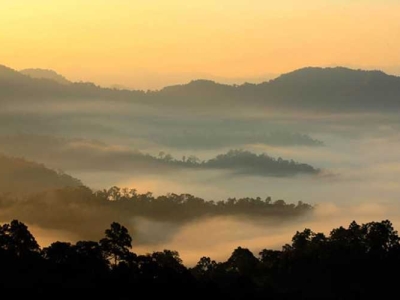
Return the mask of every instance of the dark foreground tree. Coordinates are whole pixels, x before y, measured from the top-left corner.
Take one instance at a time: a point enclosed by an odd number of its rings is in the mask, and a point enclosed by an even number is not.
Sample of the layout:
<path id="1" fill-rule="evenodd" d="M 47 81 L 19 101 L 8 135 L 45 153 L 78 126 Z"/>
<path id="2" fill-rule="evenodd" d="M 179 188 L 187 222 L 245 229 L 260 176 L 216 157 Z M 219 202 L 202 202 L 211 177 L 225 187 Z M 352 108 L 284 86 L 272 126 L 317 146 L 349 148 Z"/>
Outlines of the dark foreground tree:
<path id="1" fill-rule="evenodd" d="M 9 252 L 19 257 L 26 255 L 32 252 L 38 253 L 41 250 L 33 235 L 29 231 L 26 225 L 21 222 L 17 220 L 13 220 L 10 224 L 5 224 L 0 227 L 0 248 Z"/>
<path id="2" fill-rule="evenodd" d="M 100 242 L 101 247 L 107 258 L 112 260 L 114 266 L 117 266 L 119 262 L 128 260 L 130 251 L 132 247 L 132 239 L 127 229 L 119 223 L 113 222 L 110 227 L 110 228 L 105 231 L 105 238 L 101 239 Z"/>
<path id="3" fill-rule="evenodd" d="M 260 251 L 259 256 L 254 256 L 249 249 L 238 247 L 225 262 L 216 262 L 208 257 L 202 257 L 197 265 L 189 270 L 183 263 L 177 251 L 165 250 L 137 256 L 130 249 L 132 240 L 126 228 L 117 223 L 112 223 L 101 243 L 90 241 L 81 241 L 74 244 L 63 242 L 55 242 L 40 252 L 36 242 L 23 223 L 16 221 L 0 226 L 0 288 L 12 288 L 16 291 L 27 288 L 42 299 L 54 299 L 54 290 L 62 291 L 64 296 L 79 288 L 89 291 L 91 296 L 102 299 L 111 292 L 113 299 L 131 299 L 143 294 L 150 299 L 161 297 L 179 299 L 184 297 L 195 299 L 325 299 L 329 300 L 342 299 L 370 299 L 374 294 L 376 299 L 387 299 L 396 294 L 399 278 L 397 274 L 400 267 L 400 243 L 398 234 L 389 220 L 379 222 L 372 222 L 360 225 L 353 221 L 347 228 L 341 227 L 332 230 L 329 235 L 315 232 L 310 229 L 296 232 L 290 244 L 286 245 L 280 250 L 265 249 Z M 110 269 L 109 259 L 113 263 Z"/>

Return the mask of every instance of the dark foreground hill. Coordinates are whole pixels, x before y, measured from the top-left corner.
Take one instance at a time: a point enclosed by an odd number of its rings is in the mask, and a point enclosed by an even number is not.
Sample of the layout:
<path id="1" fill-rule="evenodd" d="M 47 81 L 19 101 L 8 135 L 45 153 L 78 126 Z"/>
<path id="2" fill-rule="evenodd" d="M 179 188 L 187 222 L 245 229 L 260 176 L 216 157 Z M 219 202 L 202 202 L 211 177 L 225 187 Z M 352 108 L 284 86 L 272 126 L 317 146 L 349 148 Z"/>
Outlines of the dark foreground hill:
<path id="1" fill-rule="evenodd" d="M 282 250 L 263 249 L 256 256 L 247 248 L 237 247 L 225 262 L 217 262 L 208 257 L 202 257 L 194 267 L 189 268 L 183 264 L 177 251 L 167 249 L 143 255 L 137 255 L 132 250 L 132 237 L 123 225 L 113 222 L 99 241 L 80 241 L 75 244 L 57 241 L 42 250 L 24 223 L 14 220 L 0 227 L 0 287 L 17 298 L 25 287 L 30 289 L 30 296 L 39 296 L 46 299 L 54 299 L 55 295 L 71 296 L 77 292 L 90 293 L 90 297 L 120 299 L 135 299 L 139 296 L 151 299 L 159 298 L 190 299 L 385 299 L 396 295 L 398 279 L 397 271 L 400 266 L 400 249 L 399 238 L 390 221 L 372 222 L 360 225 L 353 221 L 348 228 L 340 227 L 334 229 L 327 235 L 306 229 L 294 235 L 290 244 L 283 246 Z"/>

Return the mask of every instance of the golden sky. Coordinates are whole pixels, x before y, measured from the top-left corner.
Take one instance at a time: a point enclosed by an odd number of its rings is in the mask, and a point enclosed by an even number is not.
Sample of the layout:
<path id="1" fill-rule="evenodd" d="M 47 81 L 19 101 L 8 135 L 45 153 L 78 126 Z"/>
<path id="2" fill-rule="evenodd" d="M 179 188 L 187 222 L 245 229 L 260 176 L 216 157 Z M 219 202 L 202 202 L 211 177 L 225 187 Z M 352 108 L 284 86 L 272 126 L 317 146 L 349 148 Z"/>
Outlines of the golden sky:
<path id="1" fill-rule="evenodd" d="M 182 83 L 194 78 L 209 78 L 224 82 L 257 80 L 306 66 L 332 66 L 341 65 L 356 68 L 379 68 L 391 73 L 400 73 L 400 0 L 189 0 L 0 0 L 0 63 L 16 69 L 35 67 L 53 69 L 72 80 L 92 81 L 101 85 L 120 84 L 139 89 L 157 88 L 174 83 Z"/>

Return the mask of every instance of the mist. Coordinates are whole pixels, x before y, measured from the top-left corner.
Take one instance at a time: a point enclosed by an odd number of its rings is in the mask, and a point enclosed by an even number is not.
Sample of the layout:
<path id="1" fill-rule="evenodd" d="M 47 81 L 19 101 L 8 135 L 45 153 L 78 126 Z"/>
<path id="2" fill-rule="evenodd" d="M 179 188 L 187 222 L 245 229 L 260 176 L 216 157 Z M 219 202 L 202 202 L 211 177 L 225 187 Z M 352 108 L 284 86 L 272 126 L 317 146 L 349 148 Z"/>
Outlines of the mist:
<path id="1" fill-rule="evenodd" d="M 332 229 L 342 226 L 347 227 L 354 219 L 359 223 L 368 222 L 372 220 L 380 221 L 390 219 L 396 229 L 400 226 L 400 207 L 396 204 L 365 203 L 356 205 L 352 204 L 342 204 L 324 203 L 316 207 L 314 212 L 306 217 L 289 222 L 276 219 L 272 220 L 253 219 L 246 217 L 223 217 L 207 218 L 191 222 L 180 226 L 174 223 L 160 222 L 143 218 L 134 218 L 125 225 L 132 228 L 133 244 L 133 252 L 140 254 L 145 254 L 166 249 L 177 250 L 185 265 L 194 266 L 201 257 L 207 256 L 217 261 L 224 261 L 231 255 L 233 250 L 240 246 L 248 247 L 256 256 L 263 249 L 281 250 L 283 245 L 290 244 L 292 238 L 296 232 L 308 228 L 316 232 L 321 232 L 328 235 Z M 33 232 L 42 246 L 47 246 L 56 239 L 65 241 L 76 242 L 78 237 L 60 230 L 43 229 L 37 226 L 31 226 Z"/>
<path id="2" fill-rule="evenodd" d="M 185 226 L 176 234 L 170 242 L 151 246 L 136 246 L 136 251 L 140 253 L 149 253 L 162 249 L 178 249 L 181 257 L 188 266 L 194 266 L 202 256 L 208 256 L 217 261 L 225 261 L 238 246 L 245 245 L 256 255 L 263 249 L 281 250 L 283 245 L 289 244 L 296 231 L 301 231 L 306 228 L 310 228 L 315 232 L 321 232 L 327 234 L 334 228 L 342 226 L 347 226 L 354 220 L 360 223 L 370 220 L 382 221 L 389 218 L 397 228 L 400 224 L 399 206 L 374 204 L 344 205 L 339 206 L 327 203 L 317 208 L 314 214 L 305 220 L 297 221 L 291 224 L 271 223 L 261 221 L 257 222 L 232 218 L 216 218 L 193 223 Z M 137 221 L 138 233 L 153 229 L 159 231 L 161 227 L 156 225 L 152 228 L 148 228 L 148 223 L 144 221 Z"/>
<path id="3" fill-rule="evenodd" d="M 55 239 L 75 242 L 81 239 L 99 239 L 112 221 L 119 221 L 131 231 L 135 253 L 145 253 L 165 249 L 178 250 L 186 265 L 194 265 L 201 256 L 209 256 L 217 260 L 225 260 L 236 246 L 248 247 L 255 253 L 264 248 L 280 249 L 299 230 L 306 228 L 326 232 L 334 227 L 349 225 L 350 221 L 364 222 L 387 219 L 398 225 L 400 188 L 396 180 L 400 174 L 400 123 L 398 117 L 398 78 L 380 72 L 332 68 L 322 69 L 308 68 L 295 71 L 264 83 L 233 86 L 206 80 L 198 80 L 153 91 L 135 91 L 113 88 L 105 89 L 90 83 L 65 82 L 60 74 L 39 72 L 39 78 L 33 78 L 4 67 L 0 81 L 4 88 L 0 94 L 0 151 L 3 159 L 0 163 L 0 184 L 2 199 L 1 223 L 17 217 L 29 225 L 43 247 Z M 227 202 L 231 199 L 271 199 L 272 203 L 283 200 L 287 207 L 294 207 L 301 201 L 313 208 L 305 214 L 270 212 L 255 216 L 253 212 L 243 210 L 241 214 L 231 211 L 199 210 L 188 215 L 175 215 L 165 208 L 148 212 L 137 208 L 125 210 L 123 204 L 109 203 L 96 194 L 115 186 L 132 190 L 145 200 L 188 194 L 206 201 Z"/>
<path id="4" fill-rule="evenodd" d="M 146 1 L 71 1 L 2 1 L 0 14 L 0 53 L 0 288 L 17 299 L 19 290 L 28 288 L 33 298 L 54 299 L 54 291 L 66 295 L 71 290 L 86 290 L 94 298 L 129 299 L 139 295 L 149 298 L 244 299 L 370 299 L 388 299 L 397 294 L 398 277 L 394 275 L 400 267 L 400 111 L 399 19 L 400 4 L 398 0 L 335 1 L 331 0 L 236 1 L 178 0 Z"/>

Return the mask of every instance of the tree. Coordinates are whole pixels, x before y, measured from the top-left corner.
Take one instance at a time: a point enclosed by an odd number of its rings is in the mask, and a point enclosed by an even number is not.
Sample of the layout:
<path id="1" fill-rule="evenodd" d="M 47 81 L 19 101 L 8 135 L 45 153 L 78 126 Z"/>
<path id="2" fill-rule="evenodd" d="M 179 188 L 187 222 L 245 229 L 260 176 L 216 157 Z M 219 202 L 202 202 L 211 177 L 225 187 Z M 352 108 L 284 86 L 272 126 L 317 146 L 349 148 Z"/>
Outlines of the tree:
<path id="1" fill-rule="evenodd" d="M 51 244 L 50 246 L 43 249 L 43 254 L 45 258 L 57 264 L 63 264 L 72 263 L 72 262 L 75 257 L 75 251 L 71 243 L 65 242 L 59 242 L 59 241 Z"/>
<path id="2" fill-rule="evenodd" d="M 269 267 L 271 267 L 278 264 L 281 257 L 282 253 L 281 251 L 275 250 L 263 249 L 259 254 L 261 262 L 265 265 Z"/>
<path id="3" fill-rule="evenodd" d="M 164 161 L 168 162 L 172 162 L 174 159 L 172 155 L 170 154 L 166 154 L 163 158 Z"/>
<path id="4" fill-rule="evenodd" d="M 163 159 L 165 155 L 165 152 L 164 151 L 160 151 L 158 155 L 159 159 Z"/>
<path id="5" fill-rule="evenodd" d="M 158 266 L 165 269 L 169 269 L 177 272 L 178 273 L 182 273 L 185 269 L 185 268 L 182 263 L 182 261 L 177 251 L 168 250 L 164 250 L 160 252 L 153 252 L 151 256 L 152 260 L 157 263 Z"/>
<path id="6" fill-rule="evenodd" d="M 307 228 L 301 232 L 297 231 L 295 235 L 293 236 L 292 241 L 292 247 L 296 250 L 303 251 L 310 243 L 315 236 L 315 233 L 309 229 Z"/>
<path id="7" fill-rule="evenodd" d="M 239 272 L 240 274 L 251 275 L 259 263 L 259 261 L 253 254 L 249 249 L 238 247 L 239 248 L 235 249 L 231 256 L 228 260 L 227 263 L 229 267 L 229 269 Z"/>
<path id="8" fill-rule="evenodd" d="M 107 196 L 108 200 L 113 201 L 119 201 L 121 198 L 121 188 L 120 188 L 116 186 L 112 186 L 107 192 Z"/>
<path id="9" fill-rule="evenodd" d="M 74 252 L 75 250 L 77 260 L 80 265 L 85 268 L 91 270 L 91 272 L 102 272 L 108 269 L 109 261 L 105 258 L 101 247 L 98 242 L 90 241 L 78 241 L 74 247 Z"/>
<path id="10" fill-rule="evenodd" d="M 19 257 L 29 253 L 35 252 L 37 253 L 41 250 L 33 235 L 29 231 L 27 226 L 23 223 L 17 220 L 13 220 L 10 224 L 5 224 L 0 227 L 0 248 L 9 251 Z"/>
<path id="11" fill-rule="evenodd" d="M 195 165 L 199 163 L 200 161 L 201 160 L 197 157 L 193 155 L 191 155 L 187 158 L 186 162 L 189 164 L 191 164 Z"/>
<path id="12" fill-rule="evenodd" d="M 365 238 L 368 252 L 374 254 L 382 253 L 386 253 L 391 250 L 399 246 L 399 238 L 398 233 L 393 227 L 392 223 L 388 219 L 380 222 L 371 222 L 363 225 L 362 227 L 366 233 Z"/>
<path id="13" fill-rule="evenodd" d="M 103 253 L 101 247 L 98 242 L 90 241 L 78 241 L 74 247 L 75 250 L 77 254 L 81 260 L 89 260 L 94 261 L 105 262 L 104 259 Z"/>
<path id="14" fill-rule="evenodd" d="M 112 259 L 115 267 L 119 262 L 126 260 L 129 256 L 130 250 L 132 247 L 131 243 L 132 239 L 128 232 L 127 228 L 126 228 L 118 223 L 113 222 L 110 227 L 110 228 L 105 231 L 105 237 L 100 242 L 101 247 L 107 259 Z"/>
<path id="15" fill-rule="evenodd" d="M 202 257 L 196 265 L 192 270 L 193 272 L 196 276 L 201 278 L 210 277 L 211 273 L 214 272 L 217 267 L 217 263 L 209 257 Z"/>

